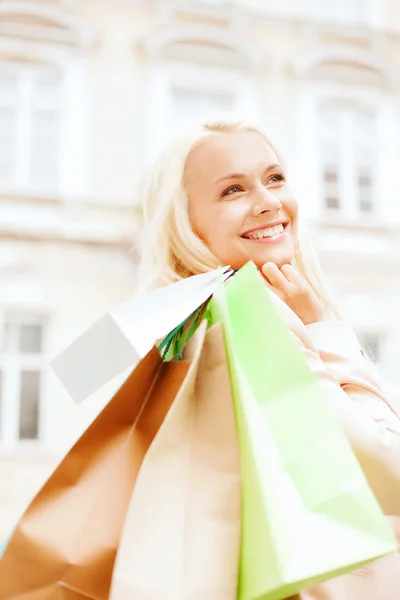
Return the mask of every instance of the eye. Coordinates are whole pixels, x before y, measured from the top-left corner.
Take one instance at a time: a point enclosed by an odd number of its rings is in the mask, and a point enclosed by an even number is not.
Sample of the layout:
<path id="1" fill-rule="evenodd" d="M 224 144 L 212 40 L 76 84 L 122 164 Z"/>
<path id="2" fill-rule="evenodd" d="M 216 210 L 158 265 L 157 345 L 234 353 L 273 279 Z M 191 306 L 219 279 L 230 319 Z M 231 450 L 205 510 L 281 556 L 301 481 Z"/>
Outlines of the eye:
<path id="1" fill-rule="evenodd" d="M 235 194 L 243 190 L 242 189 L 240 186 L 236 185 L 234 185 L 224 191 L 221 196 L 222 197 Z"/>
<path id="2" fill-rule="evenodd" d="M 277 173 L 268 178 L 267 183 L 267 184 L 272 183 L 282 183 L 286 181 L 285 175 L 281 173 Z"/>

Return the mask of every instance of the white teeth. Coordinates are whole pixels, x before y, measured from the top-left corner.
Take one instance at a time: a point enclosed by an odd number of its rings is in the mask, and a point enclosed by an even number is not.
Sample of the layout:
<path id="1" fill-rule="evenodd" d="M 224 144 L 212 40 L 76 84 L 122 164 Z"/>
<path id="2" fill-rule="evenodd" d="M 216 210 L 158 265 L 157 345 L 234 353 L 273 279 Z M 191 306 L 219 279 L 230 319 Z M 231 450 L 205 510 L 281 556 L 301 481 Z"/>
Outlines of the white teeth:
<path id="1" fill-rule="evenodd" d="M 284 228 L 283 224 L 282 224 L 267 228 L 263 230 L 259 230 L 251 233 L 245 236 L 249 239 L 257 239 L 268 238 L 276 236 L 282 233 L 284 229 Z"/>
<path id="2" fill-rule="evenodd" d="M 284 228 L 282 224 L 275 226 L 267 229 L 263 231 L 263 237 L 272 237 L 278 235 L 283 232 L 283 230 Z"/>

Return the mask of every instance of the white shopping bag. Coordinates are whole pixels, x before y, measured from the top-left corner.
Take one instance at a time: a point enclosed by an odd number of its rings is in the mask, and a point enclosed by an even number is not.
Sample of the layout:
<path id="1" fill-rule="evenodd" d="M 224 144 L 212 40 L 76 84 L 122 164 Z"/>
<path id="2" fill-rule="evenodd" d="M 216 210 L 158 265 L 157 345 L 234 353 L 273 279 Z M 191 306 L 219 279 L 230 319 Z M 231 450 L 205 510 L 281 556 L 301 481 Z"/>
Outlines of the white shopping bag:
<path id="1" fill-rule="evenodd" d="M 91 326 L 60 354 L 51 361 L 51 366 L 70 395 L 76 402 L 80 402 L 98 390 L 109 381 L 129 367 L 134 367 L 149 352 L 156 342 L 164 337 L 188 317 L 213 294 L 217 281 L 221 278 L 226 279 L 232 271 L 228 266 L 203 274 L 194 276 L 156 290 L 120 304 L 112 308 L 100 319 Z"/>

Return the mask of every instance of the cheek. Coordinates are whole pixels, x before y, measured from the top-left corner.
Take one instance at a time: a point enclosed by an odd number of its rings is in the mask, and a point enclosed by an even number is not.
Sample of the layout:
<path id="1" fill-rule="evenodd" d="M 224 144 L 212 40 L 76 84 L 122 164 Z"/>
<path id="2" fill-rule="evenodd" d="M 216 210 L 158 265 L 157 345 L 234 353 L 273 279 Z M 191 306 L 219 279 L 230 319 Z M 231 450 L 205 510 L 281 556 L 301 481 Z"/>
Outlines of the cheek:
<path id="1" fill-rule="evenodd" d="M 189 207 L 189 217 L 191 225 L 193 231 L 198 237 L 204 241 L 208 240 L 207 239 L 207 220 L 205 212 L 201 207 L 193 206 L 195 207 Z"/>
<path id="2" fill-rule="evenodd" d="M 225 204 L 219 207 L 215 214 L 209 216 L 209 226 L 212 231 L 212 238 L 216 244 L 220 245 L 232 242 L 237 238 L 242 227 L 243 219 L 243 211 L 241 210 L 240 203 L 232 203 L 230 204 Z"/>
<path id="3" fill-rule="evenodd" d="M 294 197 L 290 196 L 286 201 L 285 200 L 284 207 L 288 215 L 291 219 L 295 219 L 297 217 L 298 213 L 298 204 Z"/>
<path id="4" fill-rule="evenodd" d="M 208 211 L 203 211 L 199 214 L 194 211 L 192 217 L 192 225 L 195 232 L 204 242 L 211 243 L 218 245 L 229 237 L 236 236 L 241 226 L 241 215 L 237 212 L 232 205 L 227 204 L 225 205 L 218 205 L 214 207 L 210 207 Z"/>

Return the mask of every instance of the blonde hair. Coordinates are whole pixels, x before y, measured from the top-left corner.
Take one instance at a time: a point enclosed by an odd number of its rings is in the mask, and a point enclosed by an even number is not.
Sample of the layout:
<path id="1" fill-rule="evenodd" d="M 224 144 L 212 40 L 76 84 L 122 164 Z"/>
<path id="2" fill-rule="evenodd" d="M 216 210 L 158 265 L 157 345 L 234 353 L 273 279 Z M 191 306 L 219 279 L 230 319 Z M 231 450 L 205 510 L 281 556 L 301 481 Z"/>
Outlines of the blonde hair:
<path id="1" fill-rule="evenodd" d="M 196 274 L 204 273 L 223 265 L 193 230 L 190 221 L 188 201 L 185 185 L 189 157 L 198 144 L 203 140 L 217 133 L 240 131 L 249 131 L 257 133 L 262 136 L 278 155 L 268 138 L 260 129 L 245 122 L 233 122 L 220 121 L 204 124 L 182 135 L 163 153 L 154 166 L 146 183 L 142 200 L 144 224 L 140 251 L 139 288 L 141 292 L 150 290 Z M 328 319 L 340 318 L 325 284 L 319 262 L 304 224 L 297 219 L 294 225 L 295 237 L 295 253 L 293 264 L 309 283 L 321 301 Z"/>

